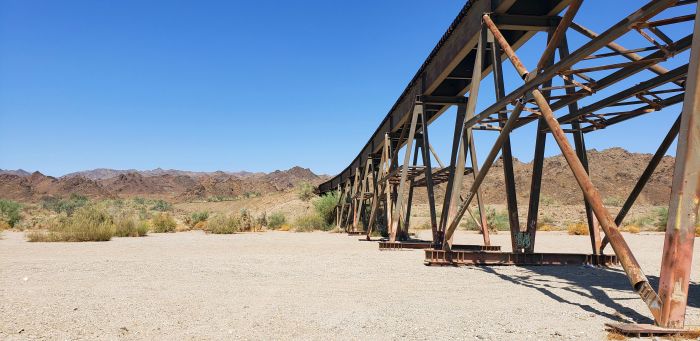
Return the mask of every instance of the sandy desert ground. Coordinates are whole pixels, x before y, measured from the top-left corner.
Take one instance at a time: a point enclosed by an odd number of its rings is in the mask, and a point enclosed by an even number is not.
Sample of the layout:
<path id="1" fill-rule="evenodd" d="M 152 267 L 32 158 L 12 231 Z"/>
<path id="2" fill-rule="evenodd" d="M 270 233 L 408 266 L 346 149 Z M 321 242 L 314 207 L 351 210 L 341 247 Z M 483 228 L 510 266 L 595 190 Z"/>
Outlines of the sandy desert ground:
<path id="1" fill-rule="evenodd" d="M 0 244 L 0 340 L 51 339 L 196 339 L 293 339 L 316 340 L 341 339 L 485 339 L 490 340 L 605 339 L 604 323 L 612 321 L 650 321 L 646 308 L 633 292 L 620 268 L 604 269 L 589 267 L 424 267 L 422 251 L 378 251 L 376 244 L 342 234 L 269 232 L 231 235 L 207 235 L 199 231 L 170 234 L 155 234 L 142 238 L 118 238 L 102 243 L 27 243 L 19 232 L 4 232 Z M 653 281 L 657 280 L 663 234 L 625 234 L 644 269 Z M 570 236 L 557 232 L 539 233 L 537 251 L 587 252 L 588 236 Z M 687 323 L 700 326 L 700 267 L 694 265 Z M 479 243 L 480 235 L 461 232 L 458 242 Z M 507 233 L 493 236 L 495 243 L 507 247 Z M 695 260 L 699 259 L 700 247 L 696 247 Z"/>

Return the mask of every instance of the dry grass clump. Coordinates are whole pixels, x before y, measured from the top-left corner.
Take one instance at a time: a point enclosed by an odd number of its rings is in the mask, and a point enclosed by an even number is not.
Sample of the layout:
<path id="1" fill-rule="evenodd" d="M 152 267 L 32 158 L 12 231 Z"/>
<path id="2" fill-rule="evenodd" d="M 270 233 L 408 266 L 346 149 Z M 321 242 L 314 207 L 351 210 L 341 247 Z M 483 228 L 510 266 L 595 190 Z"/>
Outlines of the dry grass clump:
<path id="1" fill-rule="evenodd" d="M 627 225 L 620 228 L 620 231 L 624 232 L 628 232 L 634 234 L 638 234 L 641 230 L 638 226 L 632 225 Z"/>
<path id="2" fill-rule="evenodd" d="M 153 216 L 151 223 L 152 226 L 151 231 L 157 233 L 166 233 L 175 232 L 177 224 L 173 217 L 167 213 L 160 213 Z"/>
<path id="3" fill-rule="evenodd" d="M 241 231 L 241 221 L 235 216 L 231 215 L 227 216 L 222 214 L 215 214 L 210 217 L 206 224 L 206 232 L 214 234 L 232 234 Z"/>
<path id="4" fill-rule="evenodd" d="M 537 231 L 559 231 L 560 229 L 556 226 L 548 224 L 538 224 L 537 227 Z"/>
<path id="5" fill-rule="evenodd" d="M 139 221 L 133 217 L 122 216 L 114 220 L 115 231 L 114 236 L 119 237 L 139 237 L 146 236 L 149 230 L 148 222 L 144 221 Z"/>
<path id="6" fill-rule="evenodd" d="M 567 231 L 569 235 L 589 235 L 589 231 L 587 225 L 581 222 L 577 223 L 567 225 Z"/>
<path id="7" fill-rule="evenodd" d="M 700 225 L 696 225 L 695 231 L 695 235 L 696 237 L 700 237 Z"/>
<path id="8" fill-rule="evenodd" d="M 93 207 L 87 206 L 77 209 L 71 217 L 63 216 L 53 220 L 50 224 L 47 231 L 33 231 L 28 233 L 27 237 L 30 242 L 73 242 L 96 241 L 109 241 L 115 233 L 115 229 L 112 217 L 103 210 Z"/>
<path id="9" fill-rule="evenodd" d="M 307 214 L 297 218 L 294 224 L 294 232 L 311 232 L 315 230 L 321 230 L 328 231 L 329 227 L 323 218 L 316 214 Z"/>

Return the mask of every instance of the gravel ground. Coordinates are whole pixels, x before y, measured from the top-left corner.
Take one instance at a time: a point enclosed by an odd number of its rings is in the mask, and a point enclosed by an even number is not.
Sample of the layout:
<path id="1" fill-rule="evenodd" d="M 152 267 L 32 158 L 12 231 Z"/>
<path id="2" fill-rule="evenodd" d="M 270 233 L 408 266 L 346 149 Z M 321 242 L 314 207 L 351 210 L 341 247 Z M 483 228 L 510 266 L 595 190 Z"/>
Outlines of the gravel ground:
<path id="1" fill-rule="evenodd" d="M 102 243 L 27 243 L 20 232 L 4 232 L 0 245 L 0 340 L 51 339 L 297 339 L 312 340 L 345 339 L 482 339 L 504 340 L 575 339 L 605 339 L 604 323 L 612 321 L 649 321 L 646 307 L 630 290 L 626 278 L 619 268 L 603 269 L 588 267 L 425 267 L 421 251 L 378 251 L 376 244 L 342 234 L 273 232 L 231 235 L 206 235 L 200 232 L 157 234 L 142 238 L 118 238 Z M 655 281 L 658 273 L 663 236 L 659 234 L 626 235 L 646 273 Z M 538 234 L 537 251 L 566 252 L 587 252 L 589 237 L 550 232 Z M 694 264 L 688 323 L 700 326 L 700 273 Z M 465 243 L 478 243 L 480 235 L 462 233 L 456 241 Z M 508 235 L 503 233 L 493 236 L 494 243 L 508 248 Z M 700 247 L 696 247 L 695 258 L 697 262 Z"/>

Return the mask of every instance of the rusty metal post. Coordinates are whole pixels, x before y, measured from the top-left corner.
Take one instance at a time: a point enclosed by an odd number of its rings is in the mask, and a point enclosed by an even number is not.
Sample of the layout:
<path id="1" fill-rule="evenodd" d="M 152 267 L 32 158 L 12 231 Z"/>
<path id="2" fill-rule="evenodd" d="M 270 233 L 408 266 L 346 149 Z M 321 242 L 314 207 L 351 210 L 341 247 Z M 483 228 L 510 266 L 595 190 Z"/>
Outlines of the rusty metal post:
<path id="1" fill-rule="evenodd" d="M 563 130 L 554 115 L 546 99 L 538 89 L 533 89 L 531 93 L 554 138 L 559 146 L 587 200 L 591 205 L 593 210 L 609 240 L 635 291 L 640 295 L 651 311 L 656 320 L 659 316 L 661 308 L 661 303 L 658 296 L 651 286 L 623 237 L 616 227 L 612 218 L 603 204 L 599 193 L 588 176 L 576 153 L 568 141 Z M 526 79 L 528 72 L 506 40 L 488 15 L 484 15 L 484 21 L 520 75 Z"/>
<path id="2" fill-rule="evenodd" d="M 588 225 L 591 244 L 593 254 L 600 254 L 602 251 L 602 244 L 600 229 L 589 203 L 584 197 L 585 212 Z M 589 172 L 589 167 L 585 142 L 584 135 L 580 128 L 580 123 L 576 121 L 571 122 L 572 127 L 575 149 L 582 164 L 587 173 Z M 569 54 L 568 41 L 564 35 L 559 46 L 560 59 L 566 58 Z M 573 115 L 579 112 L 578 102 L 573 102 L 568 105 L 569 114 Z M 568 95 L 574 95 L 575 89 L 571 87 L 567 87 L 564 92 Z M 568 85 L 572 84 L 571 80 L 565 79 L 564 84 Z"/>
<path id="3" fill-rule="evenodd" d="M 423 104 L 414 104 L 412 117 L 408 135 L 405 147 L 406 148 L 397 193 L 398 194 L 395 205 L 393 215 L 396 219 L 392 223 L 390 238 L 390 242 L 395 242 L 401 228 L 400 220 L 403 204 L 403 197 L 407 180 L 412 147 L 414 142 L 418 116 L 423 112 Z"/>
<path id="4" fill-rule="evenodd" d="M 697 84 L 700 73 L 700 25 L 697 21 L 700 17 L 696 8 L 694 32 L 690 57 L 690 64 L 686 81 L 686 88 L 676 155 L 676 159 L 666 232 L 661 267 L 659 293 L 662 303 L 662 311 L 657 321 L 662 327 L 680 328 L 684 327 L 695 235 L 695 231 L 700 222 L 699 212 L 700 202 L 700 89 Z"/>
<path id="5" fill-rule="evenodd" d="M 504 141 L 502 149 L 502 155 L 507 206 L 511 236 L 512 252 L 519 252 L 523 249 L 518 245 L 518 240 L 517 235 L 520 229 L 518 210 L 516 186 L 513 167 L 513 160 L 510 139 L 508 136 Z M 505 90 L 502 66 L 498 45 L 494 42 L 490 42 L 491 54 L 491 60 L 493 67 L 493 75 L 496 98 L 497 100 L 505 96 Z M 507 118 L 506 112 L 503 112 L 498 114 L 500 119 L 499 126 L 503 127 L 504 123 Z"/>
<path id="6" fill-rule="evenodd" d="M 428 128 L 427 115 L 424 110 L 421 116 L 422 134 L 422 139 L 421 143 L 422 149 L 422 158 L 425 169 L 426 191 L 427 191 L 430 219 L 431 228 L 433 236 L 437 233 L 437 222 L 434 192 L 432 174 L 432 163 L 430 157 L 430 152 L 433 151 L 429 141 Z M 437 162 L 441 163 L 440 161 L 435 154 Z"/>

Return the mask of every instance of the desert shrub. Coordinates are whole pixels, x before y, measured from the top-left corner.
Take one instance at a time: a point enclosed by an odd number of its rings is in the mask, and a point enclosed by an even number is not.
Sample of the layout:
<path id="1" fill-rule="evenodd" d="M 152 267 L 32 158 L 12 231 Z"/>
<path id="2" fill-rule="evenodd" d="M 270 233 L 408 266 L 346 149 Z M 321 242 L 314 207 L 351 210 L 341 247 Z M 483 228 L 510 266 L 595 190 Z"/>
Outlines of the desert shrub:
<path id="1" fill-rule="evenodd" d="M 239 216 L 238 218 L 240 222 L 240 227 L 241 231 L 253 231 L 256 229 L 255 222 L 249 210 L 248 210 L 244 208 L 239 211 Z"/>
<path id="2" fill-rule="evenodd" d="M 122 216 L 114 219 L 115 232 L 114 235 L 118 237 L 137 237 L 146 236 L 148 232 L 149 228 L 147 221 L 137 221 L 134 217 Z"/>
<path id="3" fill-rule="evenodd" d="M 660 207 L 655 210 L 656 218 L 656 220 L 655 225 L 659 231 L 665 231 L 666 229 L 667 224 L 668 220 L 668 207 Z"/>
<path id="4" fill-rule="evenodd" d="M 199 223 L 206 221 L 209 217 L 209 212 L 207 211 L 202 211 L 198 212 L 194 212 L 190 215 L 189 224 L 194 227 Z"/>
<path id="5" fill-rule="evenodd" d="M 42 199 L 42 208 L 53 211 L 57 213 L 65 213 L 70 216 L 78 209 L 87 205 L 89 201 L 87 197 L 73 193 L 69 197 L 68 199 L 62 199 L 54 197 L 46 197 Z"/>
<path id="6" fill-rule="evenodd" d="M 298 198 L 304 201 L 308 201 L 312 198 L 314 197 L 314 187 L 311 183 L 307 182 L 301 182 L 297 184 L 297 192 Z"/>
<path id="7" fill-rule="evenodd" d="M 335 209 L 338 202 L 338 194 L 335 190 L 322 196 L 316 199 L 313 203 L 316 213 L 328 224 L 332 224 L 335 219 Z"/>
<path id="8" fill-rule="evenodd" d="M 273 229 L 278 229 L 283 225 L 286 223 L 286 219 L 285 215 L 279 212 L 274 212 L 276 213 L 271 213 L 268 218 L 268 222 L 267 227 Z"/>
<path id="9" fill-rule="evenodd" d="M 620 207 L 624 204 L 624 200 L 618 197 L 613 196 L 611 197 L 606 197 L 603 201 L 604 204 L 608 206 L 616 207 Z"/>
<path id="10" fill-rule="evenodd" d="M 266 212 L 262 212 L 256 219 L 256 226 L 259 228 L 268 226 L 268 221 Z"/>
<path id="11" fill-rule="evenodd" d="M 162 212 L 165 212 L 172 211 L 172 204 L 166 201 L 162 200 L 156 200 L 151 207 L 151 210 Z"/>
<path id="12" fill-rule="evenodd" d="M 159 233 L 175 232 L 175 230 L 177 223 L 170 214 L 164 213 L 160 213 L 153 216 L 151 224 L 152 226 L 152 232 Z"/>
<path id="13" fill-rule="evenodd" d="M 55 219 L 49 223 L 48 231 L 34 231 L 27 234 L 28 240 L 32 242 L 42 241 L 47 242 L 56 242 L 60 241 L 69 242 L 100 241 L 109 241 L 114 234 L 115 230 L 112 217 L 103 209 L 92 206 L 86 206 L 76 210 L 72 216 L 65 216 Z"/>
<path id="14" fill-rule="evenodd" d="M 497 233 L 499 231 L 510 231 L 509 219 L 506 212 L 498 211 L 494 208 L 489 206 L 485 207 L 487 224 L 489 229 L 489 231 Z M 474 220 L 470 217 L 463 217 L 464 222 L 462 223 L 465 228 L 469 230 L 475 230 L 480 231 L 479 227 Z M 481 222 L 481 218 L 478 209 L 476 209 L 471 211 L 473 216 L 477 221 Z"/>
<path id="15" fill-rule="evenodd" d="M 621 228 L 621 231 L 636 234 L 640 232 L 640 227 L 633 225 L 628 225 Z"/>
<path id="16" fill-rule="evenodd" d="M 295 221 L 294 227 L 296 232 L 310 232 L 314 230 L 328 230 L 329 227 L 323 218 L 316 214 L 309 214 L 298 217 Z"/>
<path id="17" fill-rule="evenodd" d="M 648 227 L 652 227 L 656 226 L 656 217 L 647 215 L 643 215 L 641 216 L 636 216 L 628 220 L 623 223 L 623 227 L 631 226 L 635 226 L 641 228 Z"/>
<path id="18" fill-rule="evenodd" d="M 205 230 L 207 227 L 207 221 L 201 221 L 197 223 L 193 226 L 194 229 Z"/>
<path id="19" fill-rule="evenodd" d="M 553 225 L 549 224 L 542 224 L 538 223 L 537 226 L 537 231 L 558 231 L 559 229 L 559 228 Z"/>
<path id="20" fill-rule="evenodd" d="M 0 199 L 0 224 L 5 224 L 11 228 L 15 226 L 21 219 L 21 213 L 22 207 L 19 203 L 9 200 Z"/>
<path id="21" fill-rule="evenodd" d="M 215 202 L 232 201 L 236 200 L 236 198 L 228 196 L 223 196 L 219 195 L 217 196 L 211 196 L 206 198 L 206 201 L 209 202 Z"/>
<path id="22" fill-rule="evenodd" d="M 146 199 L 141 197 L 134 197 L 132 200 L 135 204 L 140 205 L 146 205 Z"/>
<path id="23" fill-rule="evenodd" d="M 235 233 L 240 231 L 241 226 L 241 222 L 237 217 L 231 216 L 227 216 L 223 214 L 213 214 L 208 220 L 206 224 L 206 229 L 208 233 L 217 234 L 230 234 Z"/>
<path id="24" fill-rule="evenodd" d="M 242 195 L 244 199 L 245 198 L 255 198 L 260 196 L 261 195 L 260 192 L 251 191 L 247 191 L 249 192 L 246 192 Z"/>
<path id="25" fill-rule="evenodd" d="M 586 224 L 582 222 L 577 222 L 579 223 L 569 224 L 567 227 L 567 231 L 569 235 L 589 235 L 589 230 L 587 224 Z"/>
<path id="26" fill-rule="evenodd" d="M 700 237 L 700 224 L 696 224 L 695 229 L 695 235 L 696 237 Z"/>

